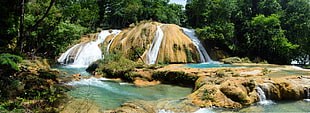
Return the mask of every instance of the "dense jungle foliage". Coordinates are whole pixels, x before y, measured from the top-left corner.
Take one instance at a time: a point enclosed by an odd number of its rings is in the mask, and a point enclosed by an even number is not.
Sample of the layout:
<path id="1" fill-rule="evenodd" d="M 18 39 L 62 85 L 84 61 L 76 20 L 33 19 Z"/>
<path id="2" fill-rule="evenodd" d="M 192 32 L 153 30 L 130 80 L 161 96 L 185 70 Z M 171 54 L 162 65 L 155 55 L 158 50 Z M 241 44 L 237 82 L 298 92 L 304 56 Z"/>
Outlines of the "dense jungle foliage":
<path id="1" fill-rule="evenodd" d="M 22 58 L 33 56 L 37 56 L 54 59 L 66 50 L 80 38 L 83 34 L 98 32 L 103 29 L 119 29 L 126 28 L 132 23 L 136 23 L 143 20 L 150 20 L 170 24 L 174 24 L 195 29 L 197 35 L 205 44 L 209 48 L 218 48 L 227 52 L 232 56 L 247 57 L 252 60 L 257 59 L 267 60 L 269 63 L 286 64 L 290 63 L 292 59 L 298 59 L 303 58 L 310 54 L 310 0 L 187 0 L 188 5 L 184 6 L 176 4 L 169 4 L 169 0 L 0 0 L 0 37 L 0 111 L 7 110 L 18 112 L 27 112 L 27 109 L 38 112 L 44 111 L 51 112 L 57 112 L 61 98 L 65 98 L 62 89 L 54 85 L 58 83 L 59 73 L 48 68 L 40 68 L 39 63 L 35 61 L 23 61 Z M 310 61 L 308 57 L 302 61 Z"/>
<path id="2" fill-rule="evenodd" d="M 196 29 L 197 36 L 201 39 L 212 44 L 207 46 L 217 47 L 231 53 L 231 56 L 249 57 L 251 59 L 260 58 L 266 60 L 271 63 L 285 64 L 289 63 L 291 59 L 305 56 L 310 54 L 309 38 L 310 24 L 310 0 L 207 0 L 187 0 L 188 4 L 184 7 L 176 4 L 169 4 L 169 0 L 16 0 L 12 1 L 6 0 L 1 0 L 0 5 L 1 9 L 0 28 L 1 41 L 0 46 L 0 52 L 16 54 L 20 56 L 25 56 L 32 52 L 36 55 L 48 58 L 54 58 L 66 50 L 69 45 L 86 33 L 97 32 L 101 29 L 106 29 L 115 28 L 119 29 L 128 27 L 129 24 L 138 22 L 142 20 L 151 20 L 166 23 L 170 23 L 192 28 Z"/>

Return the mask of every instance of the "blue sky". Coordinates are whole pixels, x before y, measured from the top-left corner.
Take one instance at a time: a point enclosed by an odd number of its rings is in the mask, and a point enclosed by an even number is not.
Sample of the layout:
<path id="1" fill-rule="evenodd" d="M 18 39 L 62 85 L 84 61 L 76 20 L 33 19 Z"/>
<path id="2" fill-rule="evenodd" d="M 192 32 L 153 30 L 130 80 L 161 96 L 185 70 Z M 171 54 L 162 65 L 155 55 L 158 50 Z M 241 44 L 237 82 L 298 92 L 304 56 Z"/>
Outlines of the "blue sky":
<path id="1" fill-rule="evenodd" d="M 185 8 L 186 2 L 186 0 L 170 0 L 170 3 L 174 3 L 183 5 Z"/>

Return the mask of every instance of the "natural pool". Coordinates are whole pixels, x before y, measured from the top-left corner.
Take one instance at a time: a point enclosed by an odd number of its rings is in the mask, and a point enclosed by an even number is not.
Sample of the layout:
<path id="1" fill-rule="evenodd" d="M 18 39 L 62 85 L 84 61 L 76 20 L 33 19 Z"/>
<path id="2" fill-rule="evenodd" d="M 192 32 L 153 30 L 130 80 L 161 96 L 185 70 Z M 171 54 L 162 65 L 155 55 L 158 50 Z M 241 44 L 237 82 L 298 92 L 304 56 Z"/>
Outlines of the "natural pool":
<path id="1" fill-rule="evenodd" d="M 192 92 L 192 88 L 169 85 L 163 84 L 145 87 L 140 87 L 129 83 L 119 82 L 115 82 L 108 79 L 92 77 L 88 79 L 83 79 L 79 81 L 74 81 L 67 84 L 67 85 L 71 85 L 77 88 L 68 92 L 71 96 L 77 99 L 84 99 L 91 100 L 97 104 L 102 107 L 103 110 L 109 110 L 114 109 L 118 107 L 123 103 L 127 101 L 136 100 L 147 100 L 152 101 L 162 99 L 179 99 L 187 96 Z M 56 68 L 68 73 L 75 72 L 74 74 L 79 73 L 84 73 L 86 68 L 81 68 L 75 69 L 71 67 L 58 67 Z"/>
<path id="2" fill-rule="evenodd" d="M 225 64 L 217 62 L 213 62 L 209 63 L 203 63 L 187 64 L 183 64 L 185 65 L 181 67 L 197 68 L 201 69 L 210 68 L 214 68 L 229 67 L 233 67 L 231 68 L 236 67 L 267 67 L 265 68 L 270 67 L 278 67 L 274 65 L 235 65 Z"/>
<path id="3" fill-rule="evenodd" d="M 170 85 L 165 85 L 163 84 L 154 86 L 146 87 L 139 87 L 129 83 L 117 82 L 102 78 L 92 78 L 88 79 L 83 79 L 80 81 L 70 82 L 68 85 L 76 86 L 76 89 L 68 92 L 71 96 L 77 99 L 84 99 L 91 100 L 97 104 L 102 107 L 103 110 L 110 110 L 119 107 L 122 103 L 133 100 L 145 100 L 150 101 L 163 99 L 167 98 L 172 99 L 179 99 L 185 97 L 192 92 L 192 88 L 182 87 Z M 299 100 L 297 101 L 274 101 L 274 104 L 263 105 L 261 104 L 254 104 L 247 107 L 236 109 L 212 108 L 197 111 L 202 113 L 209 112 L 310 112 L 310 102 L 306 100 Z M 73 74 L 80 73 L 84 76 L 90 75 L 85 71 L 85 67 L 80 68 L 74 67 L 58 67 L 56 68 L 68 73 L 68 75 Z M 236 67 L 241 67 L 224 64 L 186 64 L 185 66 L 192 67 L 206 68 L 207 65 L 210 67 L 215 67 L 215 65 L 219 67 L 229 67 L 227 66 Z M 308 72 L 302 71 L 284 71 L 279 73 L 294 74 L 308 74 Z M 272 73 L 274 74 L 270 76 L 282 75 L 277 73 Z M 159 111 L 163 113 L 166 112 L 172 112 L 168 111 Z"/>

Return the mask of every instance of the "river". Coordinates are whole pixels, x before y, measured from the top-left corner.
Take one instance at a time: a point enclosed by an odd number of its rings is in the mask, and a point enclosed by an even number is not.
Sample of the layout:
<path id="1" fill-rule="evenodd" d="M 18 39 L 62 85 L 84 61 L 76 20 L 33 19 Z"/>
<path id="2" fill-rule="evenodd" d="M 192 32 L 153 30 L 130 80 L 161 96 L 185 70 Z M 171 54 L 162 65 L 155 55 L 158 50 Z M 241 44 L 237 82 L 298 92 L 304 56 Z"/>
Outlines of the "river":
<path id="1" fill-rule="evenodd" d="M 172 99 L 177 100 L 183 98 L 192 93 L 192 88 L 169 85 L 163 84 L 145 87 L 141 87 L 134 85 L 130 83 L 121 82 L 117 82 L 104 78 L 96 78 L 92 77 L 88 79 L 82 79 L 79 81 L 72 81 L 66 85 L 71 85 L 76 87 L 76 89 L 70 91 L 67 93 L 76 99 L 85 99 L 90 100 L 94 102 L 100 106 L 104 110 L 110 110 L 114 109 L 118 107 L 123 103 L 129 101 L 139 100 L 154 101 L 162 99 Z M 308 98 L 303 100 L 291 101 L 274 101 L 270 104 L 261 104 L 257 103 L 243 108 L 233 109 L 229 109 L 214 107 L 206 109 L 199 110 L 196 112 L 310 112 L 310 102 Z M 73 67 L 59 66 L 55 68 L 67 73 L 69 75 L 73 74 L 80 73 L 84 76 L 89 76 L 90 74 L 85 71 L 85 67 Z M 187 66 L 201 68 L 204 66 L 210 67 L 210 65 L 193 64 Z M 289 73 L 293 73 L 304 74 L 308 74 L 301 71 L 289 71 Z M 287 71 L 284 71 L 272 74 L 272 76 L 277 75 L 279 76 L 280 73 L 288 73 Z M 222 65 L 218 67 L 226 66 L 230 67 L 230 65 Z M 159 111 L 162 112 L 168 112 L 166 111 Z"/>

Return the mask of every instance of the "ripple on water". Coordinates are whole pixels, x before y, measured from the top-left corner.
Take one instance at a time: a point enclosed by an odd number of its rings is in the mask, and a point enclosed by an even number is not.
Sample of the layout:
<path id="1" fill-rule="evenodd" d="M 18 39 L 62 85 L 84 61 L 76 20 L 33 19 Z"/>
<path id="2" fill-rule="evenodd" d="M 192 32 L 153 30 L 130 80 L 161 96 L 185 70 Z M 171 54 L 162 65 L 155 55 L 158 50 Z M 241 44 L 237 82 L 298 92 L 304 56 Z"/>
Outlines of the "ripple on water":
<path id="1" fill-rule="evenodd" d="M 87 99 L 92 100 L 97 103 L 103 107 L 103 109 L 108 110 L 114 109 L 118 107 L 123 103 L 128 101 L 137 100 L 149 100 L 149 101 L 161 99 L 166 98 L 177 99 L 185 97 L 192 92 L 192 88 L 182 87 L 170 85 L 166 85 L 162 84 L 153 86 L 143 87 L 138 87 L 134 85 L 126 83 L 122 83 L 111 81 L 105 80 L 107 79 L 97 78 L 92 77 L 88 79 L 82 79 L 79 81 L 73 81 L 67 84 L 68 85 L 72 85 L 77 87 L 75 90 L 69 91 L 69 94 L 74 97 L 78 99 Z"/>

